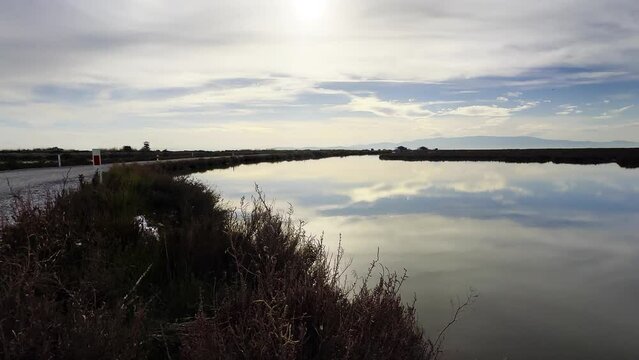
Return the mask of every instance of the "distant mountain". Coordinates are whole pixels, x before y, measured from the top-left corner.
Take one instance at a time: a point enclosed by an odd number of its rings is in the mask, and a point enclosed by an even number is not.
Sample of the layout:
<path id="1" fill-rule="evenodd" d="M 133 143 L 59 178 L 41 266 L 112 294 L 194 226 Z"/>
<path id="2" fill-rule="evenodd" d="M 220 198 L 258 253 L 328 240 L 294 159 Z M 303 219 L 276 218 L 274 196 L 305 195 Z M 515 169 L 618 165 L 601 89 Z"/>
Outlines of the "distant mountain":
<path id="1" fill-rule="evenodd" d="M 445 138 L 441 137 L 400 142 L 389 142 L 359 145 L 348 147 L 352 149 L 393 149 L 401 145 L 411 149 L 418 148 L 424 146 L 429 148 L 448 149 L 523 149 L 556 148 L 618 148 L 639 147 L 639 143 L 626 141 L 615 141 L 601 142 L 587 141 L 553 140 L 526 136 L 512 137 L 488 136 L 471 136 L 469 137 L 461 137 Z"/>

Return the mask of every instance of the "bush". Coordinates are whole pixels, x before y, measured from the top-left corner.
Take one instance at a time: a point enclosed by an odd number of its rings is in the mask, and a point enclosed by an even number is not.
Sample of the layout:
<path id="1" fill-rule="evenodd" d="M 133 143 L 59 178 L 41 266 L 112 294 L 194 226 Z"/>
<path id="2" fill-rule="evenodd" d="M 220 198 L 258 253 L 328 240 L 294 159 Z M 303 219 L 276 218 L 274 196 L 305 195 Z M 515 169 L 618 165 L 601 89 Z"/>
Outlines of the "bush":
<path id="1" fill-rule="evenodd" d="M 252 203 L 234 212 L 221 205 L 219 196 L 201 184 L 184 177 L 175 177 L 144 167 L 114 167 L 100 184 L 96 181 L 62 193 L 38 207 L 20 201 L 13 216 L 0 224 L 0 358 L 181 358 L 376 359 L 400 358 L 427 359 L 436 357 L 437 353 L 416 324 L 414 307 L 403 303 L 398 293 L 403 277 L 385 270 L 382 278 L 370 285 L 370 274 L 357 284 L 344 284 L 341 251 L 332 259 L 320 240 L 305 233 L 303 226 L 287 216 L 274 212 L 259 193 Z"/>

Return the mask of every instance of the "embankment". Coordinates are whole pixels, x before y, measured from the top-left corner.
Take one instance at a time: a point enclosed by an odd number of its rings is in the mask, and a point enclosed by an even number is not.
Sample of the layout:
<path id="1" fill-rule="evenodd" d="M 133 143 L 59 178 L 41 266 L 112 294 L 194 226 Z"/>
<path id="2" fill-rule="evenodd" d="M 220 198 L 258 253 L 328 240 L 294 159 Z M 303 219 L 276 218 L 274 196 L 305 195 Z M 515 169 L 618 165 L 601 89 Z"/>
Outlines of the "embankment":
<path id="1" fill-rule="evenodd" d="M 255 164 L 267 162 L 273 163 L 277 162 L 290 161 L 312 160 L 336 157 L 361 156 L 364 155 L 381 155 L 391 152 L 387 150 L 293 150 L 291 151 L 279 151 L 270 153 L 237 155 L 207 158 L 197 159 L 186 159 L 177 161 L 161 162 L 149 165 L 157 169 L 174 174 L 186 174 L 211 170 L 214 169 L 221 169 L 248 164 Z"/>

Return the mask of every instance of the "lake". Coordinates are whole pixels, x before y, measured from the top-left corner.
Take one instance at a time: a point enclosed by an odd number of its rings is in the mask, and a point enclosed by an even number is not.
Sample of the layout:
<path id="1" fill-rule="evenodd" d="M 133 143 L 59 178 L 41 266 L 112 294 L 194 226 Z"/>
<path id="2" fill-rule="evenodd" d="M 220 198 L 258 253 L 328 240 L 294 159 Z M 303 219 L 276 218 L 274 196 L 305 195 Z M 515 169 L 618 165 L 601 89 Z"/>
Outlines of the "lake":
<path id="1" fill-rule="evenodd" d="M 351 270 L 361 274 L 379 250 L 381 263 L 393 270 L 407 269 L 409 277 L 402 290 L 405 301 L 411 301 L 416 294 L 419 320 L 429 335 L 435 336 L 451 317 L 451 300 L 465 297 L 471 288 L 480 295 L 476 302 L 447 333 L 444 359 L 639 359 L 639 170 L 623 169 L 614 164 L 593 166 L 540 164 L 510 164 L 491 162 L 416 162 L 382 161 L 372 156 L 242 166 L 192 175 L 219 192 L 232 205 L 239 203 L 240 197 L 254 195 L 256 183 L 280 210 L 287 211 L 293 205 L 296 217 L 307 221 L 307 231 L 316 234 L 324 233 L 325 243 L 334 251 L 341 235 L 346 257 L 352 258 Z"/>

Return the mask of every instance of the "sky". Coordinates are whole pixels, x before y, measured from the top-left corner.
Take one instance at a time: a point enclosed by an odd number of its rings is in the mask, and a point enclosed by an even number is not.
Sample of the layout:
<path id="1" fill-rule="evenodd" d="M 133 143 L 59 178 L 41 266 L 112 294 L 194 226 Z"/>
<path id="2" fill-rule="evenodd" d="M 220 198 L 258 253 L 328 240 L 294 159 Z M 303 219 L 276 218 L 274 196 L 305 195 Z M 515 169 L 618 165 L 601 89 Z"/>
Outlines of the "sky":
<path id="1" fill-rule="evenodd" d="M 0 0 L 0 148 L 60 147 L 86 149 L 98 147 L 142 146 L 144 140 L 159 149 L 223 149 L 352 145 L 390 141 L 397 142 L 423 138 L 485 135 L 496 136 L 534 136 L 552 139 L 607 141 L 612 140 L 639 141 L 639 0 L 446 0 L 187 0 L 178 2 L 165 0 Z"/>

